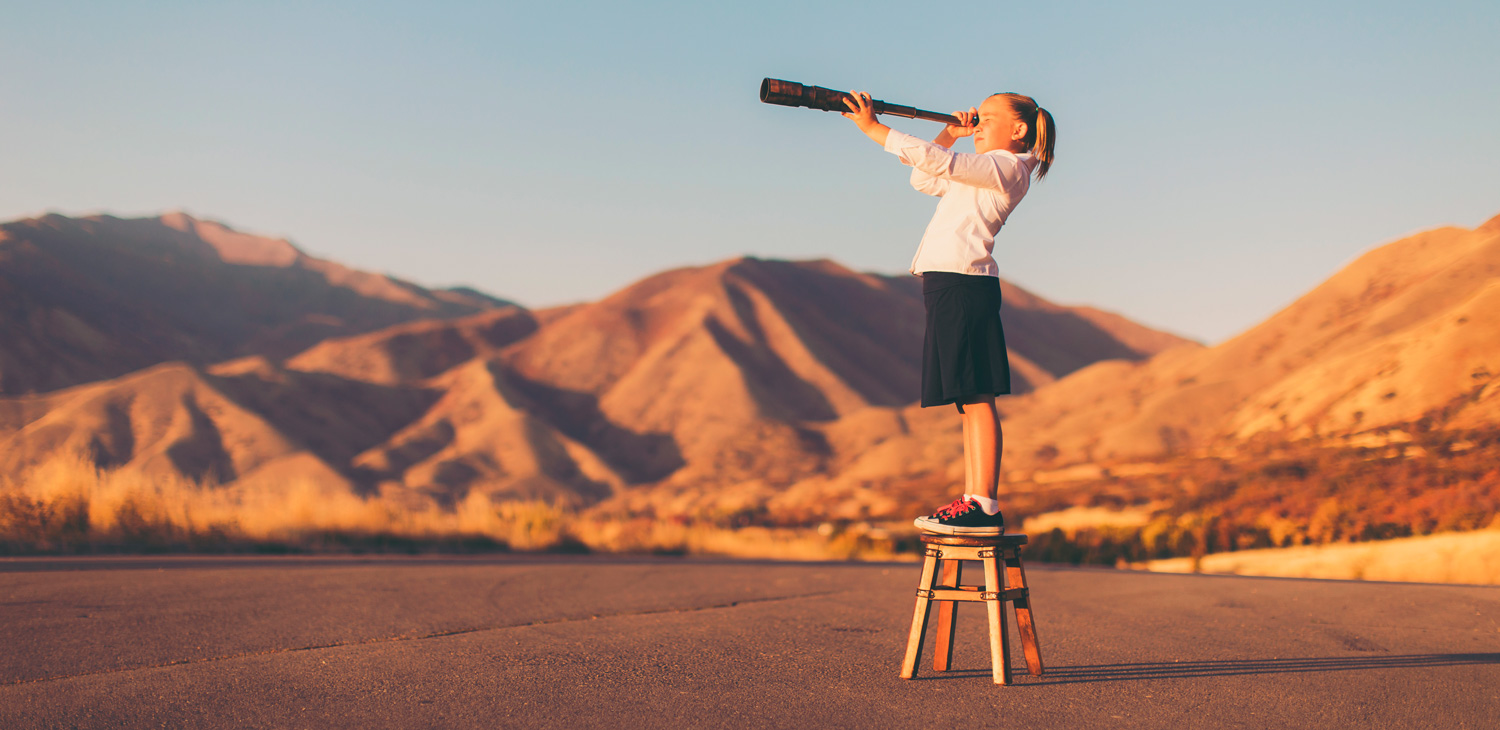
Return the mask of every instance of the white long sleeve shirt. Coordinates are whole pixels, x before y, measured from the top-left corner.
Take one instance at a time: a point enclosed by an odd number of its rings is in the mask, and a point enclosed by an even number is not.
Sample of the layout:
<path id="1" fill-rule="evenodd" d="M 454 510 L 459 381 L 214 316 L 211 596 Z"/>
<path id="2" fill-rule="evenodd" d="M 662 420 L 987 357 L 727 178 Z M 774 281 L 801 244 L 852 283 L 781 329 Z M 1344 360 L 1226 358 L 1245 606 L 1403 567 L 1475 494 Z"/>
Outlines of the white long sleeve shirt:
<path id="1" fill-rule="evenodd" d="M 1037 162 L 1031 153 L 1016 154 L 1001 149 L 982 153 L 960 153 L 891 129 L 884 146 L 885 150 L 897 155 L 903 163 L 912 166 L 911 183 L 918 191 L 941 198 L 908 270 L 918 275 L 925 271 L 942 271 L 976 275 L 999 276 L 998 266 L 993 256 L 994 238 L 1011 212 L 1028 191 L 1031 171 Z"/>

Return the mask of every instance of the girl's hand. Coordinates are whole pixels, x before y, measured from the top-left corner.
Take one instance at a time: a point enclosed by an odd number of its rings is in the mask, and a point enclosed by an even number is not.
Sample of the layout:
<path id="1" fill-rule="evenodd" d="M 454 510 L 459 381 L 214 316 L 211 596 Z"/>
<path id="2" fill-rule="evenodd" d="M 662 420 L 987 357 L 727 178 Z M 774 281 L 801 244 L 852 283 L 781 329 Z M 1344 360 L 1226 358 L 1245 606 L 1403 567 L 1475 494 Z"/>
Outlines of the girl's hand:
<path id="1" fill-rule="evenodd" d="M 851 91 L 843 101 L 850 111 L 841 114 L 845 117 L 854 121 L 861 131 L 873 141 L 882 146 L 886 144 L 891 129 L 877 121 L 871 96 L 866 92 L 859 92 Z"/>
<path id="2" fill-rule="evenodd" d="M 849 96 L 844 99 L 844 104 L 852 111 L 841 113 L 844 117 L 853 120 L 860 129 L 864 130 L 877 123 L 871 96 L 868 92 L 849 91 Z"/>
<path id="3" fill-rule="evenodd" d="M 978 115 L 977 109 L 972 107 L 967 111 L 954 111 L 952 114 L 960 119 L 963 125 L 947 125 L 943 131 L 949 136 L 956 139 L 973 135 L 976 130 L 975 121 Z"/>

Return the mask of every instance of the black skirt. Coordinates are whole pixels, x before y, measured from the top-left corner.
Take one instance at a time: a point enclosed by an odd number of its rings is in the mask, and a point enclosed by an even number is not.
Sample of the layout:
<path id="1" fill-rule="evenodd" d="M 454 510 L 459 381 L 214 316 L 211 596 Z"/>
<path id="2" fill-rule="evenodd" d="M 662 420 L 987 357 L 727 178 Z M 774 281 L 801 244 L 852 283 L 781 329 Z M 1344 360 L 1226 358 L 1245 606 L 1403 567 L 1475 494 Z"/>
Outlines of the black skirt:
<path id="1" fill-rule="evenodd" d="M 1000 318 L 1001 295 L 997 277 L 946 272 L 922 272 L 926 321 L 923 360 L 921 405 L 927 407 L 957 403 L 962 412 L 961 401 L 970 396 L 985 394 L 1001 395 L 1011 393 L 1010 372 L 1004 334 Z"/>

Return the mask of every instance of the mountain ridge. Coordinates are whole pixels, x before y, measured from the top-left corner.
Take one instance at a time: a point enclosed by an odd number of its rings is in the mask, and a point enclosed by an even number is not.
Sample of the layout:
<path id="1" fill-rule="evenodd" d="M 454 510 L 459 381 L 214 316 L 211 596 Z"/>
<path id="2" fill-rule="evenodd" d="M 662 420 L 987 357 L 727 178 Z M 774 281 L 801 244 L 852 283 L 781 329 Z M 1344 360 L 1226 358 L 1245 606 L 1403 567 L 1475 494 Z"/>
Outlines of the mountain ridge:
<path id="1" fill-rule="evenodd" d="M 14 456 L 0 471 L 14 475 L 50 458 L 89 458 L 106 467 L 245 487 L 267 473 L 293 479 L 299 464 L 326 487 L 422 508 L 448 508 L 477 490 L 495 500 L 536 499 L 581 506 L 614 500 L 645 486 L 694 491 L 749 480 L 780 489 L 850 463 L 870 440 L 866 426 L 904 431 L 917 385 L 923 321 L 920 287 L 914 279 L 856 272 L 829 260 L 781 261 L 742 256 L 704 266 L 682 267 L 649 276 L 599 300 L 534 312 L 493 298 L 477 311 L 414 319 L 322 338 L 295 352 L 246 345 L 190 349 L 199 359 L 168 359 L 119 376 L 35 394 L 0 398 L 0 447 Z M 221 224 L 175 213 L 140 221 L 51 219 L 42 223 L 75 235 L 54 246 L 87 247 L 80 234 L 162 236 L 133 244 L 167 251 L 164 266 L 183 268 L 182 259 L 271 271 L 304 270 L 369 302 L 421 303 L 431 311 L 446 311 L 431 291 L 309 258 L 287 240 L 248 235 Z M 1119 318 L 1101 324 L 1003 281 L 1015 331 L 1012 344 L 1019 391 L 1043 384 L 1101 357 L 1146 357 L 1151 346 L 1183 342 Z M 50 242 L 32 234 L 14 238 L 44 246 Z M 214 361 L 203 350 L 231 354 Z"/>
<path id="2" fill-rule="evenodd" d="M 495 301 L 454 292 L 436 292 L 382 275 L 359 271 L 304 254 L 288 241 L 250 235 L 178 212 L 156 218 L 126 219 L 105 215 L 74 218 L 54 214 L 0 224 L 0 338 L 9 344 L 0 354 L 0 394 L 43 392 L 120 375 L 163 362 L 179 360 L 203 364 L 245 355 L 289 356 L 326 337 L 373 330 L 412 319 L 455 316 L 495 308 Z"/>
<path id="3" fill-rule="evenodd" d="M 962 481 L 961 439 L 952 409 L 922 409 L 915 402 L 924 314 L 917 279 L 852 271 L 832 260 L 784 261 L 744 257 L 656 273 L 596 301 L 533 311 L 495 299 L 449 316 L 420 317 L 319 338 L 293 353 L 244 345 L 263 335 L 251 328 L 230 357 L 206 362 L 168 360 L 119 376 L 37 394 L 0 396 L 0 476 L 14 477 L 51 458 L 89 458 L 107 467 L 267 490 L 297 478 L 415 510 L 448 509 L 477 493 L 495 501 L 536 500 L 590 509 L 597 515 L 727 519 L 726 515 L 755 514 L 771 520 L 871 519 L 927 507 Z M 1436 429 L 1500 423 L 1500 386 L 1494 386 L 1500 296 L 1500 216 L 1473 230 L 1445 226 L 1373 248 L 1266 321 L 1210 348 L 1093 308 L 1063 307 L 1002 280 L 1003 309 L 1018 395 L 1003 400 L 1007 489 L 1041 489 L 1049 481 L 1195 454 L 1229 452 L 1245 440 L 1328 438 L 1427 420 Z M 261 263 L 235 265 L 283 270 L 302 262 L 291 243 L 241 235 L 218 224 L 176 218 L 143 225 L 176 231 L 199 255 Z M 298 274 L 365 287 L 360 306 L 415 292 L 434 310 L 449 311 L 436 294 L 376 279 L 314 272 Z M 21 237 L 0 245 L 0 297 L 9 270 L 4 255 L 41 239 Z"/>
<path id="4" fill-rule="evenodd" d="M 1281 430 L 1298 437 L 1414 421 L 1471 389 L 1454 385 L 1412 399 L 1394 395 L 1386 402 L 1348 409 L 1332 422 L 1303 409 L 1295 413 L 1276 413 L 1289 399 L 1313 400 L 1318 389 L 1332 389 L 1344 397 L 1399 371 L 1399 358 L 1392 355 L 1375 367 L 1350 355 L 1405 334 L 1409 341 L 1449 338 L 1456 349 L 1448 355 L 1473 366 L 1467 375 L 1475 375 L 1500 356 L 1495 347 L 1435 325 L 1500 277 L 1500 226 L 1498 217 L 1472 230 L 1448 226 L 1423 232 L 1372 249 L 1265 321 L 1216 346 L 1197 351 L 1165 354 L 1141 364 L 1103 363 L 1092 365 L 1064 387 L 1044 391 L 1009 412 L 1019 426 L 1079 461 L 1144 458 L 1187 448 L 1202 447 L 1237 434 L 1243 439 L 1260 432 Z M 1307 369 L 1345 357 L 1341 378 L 1307 378 Z M 1084 401 L 1108 415 L 1092 417 L 1076 405 Z M 1293 388 L 1285 379 L 1302 372 L 1301 384 Z M 1493 316 L 1474 323 L 1481 328 L 1494 324 Z M 1491 375 L 1468 378 L 1474 386 Z M 1280 393 L 1257 401 L 1256 393 Z"/>

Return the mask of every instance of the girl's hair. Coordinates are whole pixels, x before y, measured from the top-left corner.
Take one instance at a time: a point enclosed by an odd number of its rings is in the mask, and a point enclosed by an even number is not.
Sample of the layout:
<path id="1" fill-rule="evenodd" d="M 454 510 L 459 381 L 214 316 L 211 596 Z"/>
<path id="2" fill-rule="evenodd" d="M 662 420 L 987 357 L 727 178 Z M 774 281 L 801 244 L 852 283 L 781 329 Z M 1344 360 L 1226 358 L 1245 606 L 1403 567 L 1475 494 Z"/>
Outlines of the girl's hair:
<path id="1" fill-rule="evenodd" d="M 1045 177 L 1053 162 L 1056 137 L 1055 123 L 1050 112 L 1040 107 L 1032 97 L 1010 92 L 994 94 L 1005 98 L 1018 118 L 1029 126 L 1027 135 L 1022 141 L 1034 155 L 1039 163 L 1034 171 L 1038 180 Z"/>

